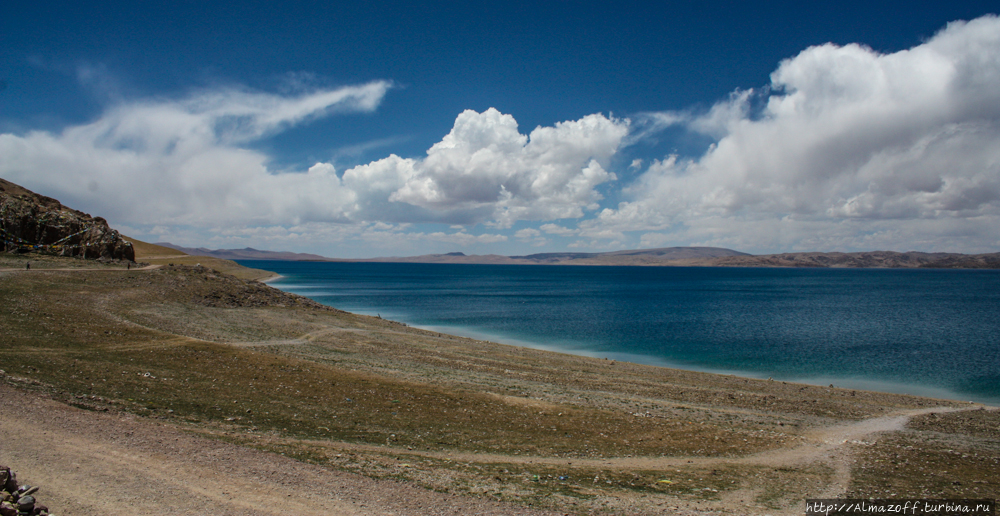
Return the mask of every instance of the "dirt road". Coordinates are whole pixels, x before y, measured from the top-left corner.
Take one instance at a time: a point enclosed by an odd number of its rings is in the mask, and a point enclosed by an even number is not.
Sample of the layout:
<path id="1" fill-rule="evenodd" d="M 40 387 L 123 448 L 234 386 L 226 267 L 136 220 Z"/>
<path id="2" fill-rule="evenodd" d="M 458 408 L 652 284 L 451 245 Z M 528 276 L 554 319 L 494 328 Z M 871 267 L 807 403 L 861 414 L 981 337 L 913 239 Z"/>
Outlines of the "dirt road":
<path id="1" fill-rule="evenodd" d="M 152 515 L 175 514 L 255 515 L 377 515 L 553 514 L 500 503 L 439 493 L 408 484 L 365 477 L 304 464 L 279 455 L 257 451 L 192 435 L 175 427 L 121 413 L 93 413 L 0 385 L 0 461 L 17 472 L 20 483 L 42 486 L 36 497 L 56 515 Z"/>
<path id="2" fill-rule="evenodd" d="M 406 483 L 372 479 L 342 471 L 332 471 L 284 457 L 194 435 L 175 426 L 123 413 L 84 411 L 40 396 L 0 385 L 0 460 L 18 473 L 20 482 L 43 487 L 38 496 L 57 515 L 89 514 L 115 515 L 176 514 L 255 515 L 472 514 L 554 514 L 493 501 L 443 494 Z M 838 477 L 847 477 L 847 457 L 840 445 L 871 438 L 882 432 L 900 430 L 910 416 L 931 411 L 919 410 L 896 416 L 873 419 L 817 431 L 802 446 L 749 456 L 735 462 L 776 467 L 823 461 L 838 470 Z M 635 458 L 600 461 L 610 466 L 667 469 L 680 462 L 695 462 L 704 467 L 723 460 L 701 458 L 692 460 Z M 740 513 L 739 499 L 753 497 L 750 492 L 734 491 L 718 503 L 705 505 L 704 510 Z M 827 495 L 842 495 L 846 478 L 837 478 Z M 488 457 L 465 457 L 453 455 L 456 459 L 489 462 Z"/>
<path id="3" fill-rule="evenodd" d="M 88 271 L 115 272 L 144 271 L 156 270 L 162 268 L 164 265 L 147 265 L 142 267 L 124 268 L 112 268 L 108 267 L 102 268 L 42 268 L 36 267 L 32 269 L 20 268 L 0 268 L 0 272 L 48 272 L 59 271 L 82 272 Z"/>

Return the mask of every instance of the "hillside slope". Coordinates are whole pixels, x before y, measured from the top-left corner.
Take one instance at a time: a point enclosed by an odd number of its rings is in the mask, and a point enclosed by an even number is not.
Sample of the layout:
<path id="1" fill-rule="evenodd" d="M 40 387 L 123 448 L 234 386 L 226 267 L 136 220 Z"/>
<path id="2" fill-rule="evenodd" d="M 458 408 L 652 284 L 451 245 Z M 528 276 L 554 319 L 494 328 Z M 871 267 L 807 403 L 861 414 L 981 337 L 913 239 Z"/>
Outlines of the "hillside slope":
<path id="1" fill-rule="evenodd" d="M 194 248 L 185 247 L 166 242 L 161 242 L 154 245 L 179 251 L 191 256 L 206 256 L 230 260 L 270 260 L 293 261 L 332 261 L 334 260 L 319 255 L 304 253 L 259 250 L 247 247 L 243 249 L 221 249 L 213 250 L 202 247 Z"/>
<path id="2" fill-rule="evenodd" d="M 231 260 L 209 256 L 189 255 L 180 250 L 156 244 L 152 244 L 128 237 L 132 243 L 136 253 L 136 260 L 153 265 L 165 265 L 169 266 L 178 265 L 194 266 L 199 265 L 245 280 L 263 281 L 279 277 L 275 273 L 264 270 L 245 267 Z"/>

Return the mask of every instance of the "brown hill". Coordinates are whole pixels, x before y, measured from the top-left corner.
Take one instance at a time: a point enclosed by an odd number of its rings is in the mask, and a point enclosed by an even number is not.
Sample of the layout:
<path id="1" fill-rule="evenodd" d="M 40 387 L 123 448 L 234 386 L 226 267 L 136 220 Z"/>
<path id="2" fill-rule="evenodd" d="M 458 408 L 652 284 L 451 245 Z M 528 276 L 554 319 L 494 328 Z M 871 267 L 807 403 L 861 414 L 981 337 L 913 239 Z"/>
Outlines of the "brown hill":
<path id="1" fill-rule="evenodd" d="M 344 261 L 367 262 L 413 263 L 433 263 L 456 264 L 516 264 L 520 263 L 511 257 L 493 254 L 487 255 L 466 255 L 460 252 L 454 252 L 442 254 L 434 254 L 406 257 L 382 257 L 366 259 L 344 260 Z"/>
<path id="2" fill-rule="evenodd" d="M 187 256 L 187 253 L 173 248 L 145 242 L 129 237 L 125 238 L 132 242 L 135 251 L 136 259 L 141 260 L 149 258 L 166 258 Z"/>
<path id="3" fill-rule="evenodd" d="M 126 237 L 133 245 L 137 260 L 151 265 L 170 266 L 187 266 L 206 267 L 222 273 L 229 274 L 241 279 L 258 281 L 272 279 L 278 277 L 274 272 L 244 267 L 231 260 L 207 256 L 199 256 L 189 255 L 179 250 L 169 247 L 144 242 L 130 237 Z"/>
<path id="4" fill-rule="evenodd" d="M 729 249 L 708 247 L 672 247 L 666 248 L 618 251 L 599 253 L 566 252 L 542 253 L 520 256 L 482 255 L 468 255 L 458 252 L 407 257 L 388 257 L 350 261 L 422 263 L 514 264 L 571 265 L 615 265 L 619 266 L 644 265 L 701 265 L 712 259 L 722 257 L 741 257 L 750 255 Z"/>
<path id="5" fill-rule="evenodd" d="M 234 260 L 246 259 L 300 261 L 339 261 L 364 262 L 421 263 L 468 264 L 540 264 L 563 265 L 701 265 L 714 258 L 751 256 L 745 253 L 722 248 L 702 247 L 679 247 L 637 250 L 628 250 L 600 253 L 542 253 L 523 256 L 483 255 L 469 255 L 459 252 L 402 257 L 395 256 L 360 259 L 335 259 L 313 254 L 288 252 L 264 251 L 251 248 L 239 249 L 224 249 L 188 248 L 165 242 L 152 245 L 175 250 L 194 256 L 203 256 Z"/>
<path id="6" fill-rule="evenodd" d="M 568 265 L 690 265 L 699 263 L 706 260 L 723 257 L 736 257 L 751 256 L 745 253 L 723 248 L 707 247 L 672 247 L 666 248 L 635 250 L 628 250 L 600 253 L 545 253 L 511 258 L 529 263 L 539 263 Z"/>
<path id="7" fill-rule="evenodd" d="M 692 266 L 715 267 L 810 267 L 833 268 L 1000 268 L 1000 253 L 977 254 L 876 251 L 847 253 L 837 252 L 812 252 L 754 255 L 722 248 L 704 247 L 673 247 L 659 249 L 629 250 L 601 253 L 581 253 L 567 252 L 543 253 L 521 256 L 479 255 L 467 255 L 460 253 L 435 254 L 410 257 L 390 257 L 348 261 L 419 263 L 521 264 L 619 266 Z"/>
<path id="8" fill-rule="evenodd" d="M 243 249 L 219 249 L 213 250 L 202 247 L 196 248 L 188 248 L 165 242 L 161 242 L 153 245 L 178 251 L 191 256 L 203 256 L 231 260 L 270 260 L 293 261 L 333 261 L 332 259 L 314 254 L 259 250 L 248 247 Z"/>
<path id="9" fill-rule="evenodd" d="M 134 249 L 117 231 L 110 228 L 106 220 L 63 206 L 58 200 L 37 194 L 0 178 L 0 250 L 15 253 L 40 253 L 108 260 L 123 260 L 134 261 Z"/>
<path id="10" fill-rule="evenodd" d="M 718 266 L 767 267 L 818 267 L 841 268 L 1000 268 L 1000 253 L 970 255 L 955 253 L 938 253 L 875 251 L 868 252 L 842 253 L 838 252 L 828 253 L 813 252 L 721 257 L 708 261 L 703 265 Z"/>

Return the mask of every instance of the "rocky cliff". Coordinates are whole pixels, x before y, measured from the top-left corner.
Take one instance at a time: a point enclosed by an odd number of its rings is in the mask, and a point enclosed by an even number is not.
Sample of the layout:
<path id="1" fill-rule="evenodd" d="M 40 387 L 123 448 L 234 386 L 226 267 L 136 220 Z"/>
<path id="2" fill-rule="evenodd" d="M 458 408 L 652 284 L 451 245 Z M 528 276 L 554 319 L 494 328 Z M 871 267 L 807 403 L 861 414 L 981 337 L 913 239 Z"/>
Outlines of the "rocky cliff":
<path id="1" fill-rule="evenodd" d="M 110 228 L 106 220 L 64 206 L 57 200 L 37 194 L 0 178 L 0 251 L 15 253 L 41 253 L 97 259 L 134 261 L 134 249 L 117 231 Z"/>

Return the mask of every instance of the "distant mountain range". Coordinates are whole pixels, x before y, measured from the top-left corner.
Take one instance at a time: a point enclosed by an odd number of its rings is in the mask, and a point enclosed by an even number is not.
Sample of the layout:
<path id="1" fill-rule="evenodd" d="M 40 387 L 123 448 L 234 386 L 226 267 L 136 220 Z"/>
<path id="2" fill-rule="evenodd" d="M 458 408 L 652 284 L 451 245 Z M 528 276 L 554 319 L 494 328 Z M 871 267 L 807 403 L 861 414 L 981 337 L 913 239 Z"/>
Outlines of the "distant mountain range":
<path id="1" fill-rule="evenodd" d="M 834 252 L 830 253 L 813 252 L 754 255 L 723 248 L 707 247 L 677 247 L 597 253 L 576 253 L 572 252 L 542 253 L 522 256 L 482 255 L 467 255 L 461 252 L 404 257 L 387 257 L 364 259 L 335 259 L 313 254 L 265 251 L 250 248 L 213 250 L 202 248 L 187 248 L 167 243 L 157 243 L 162 246 L 178 250 L 191 255 L 233 259 L 305 261 L 428 263 L 467 264 L 520 264 L 622 266 L 691 266 L 861 268 L 1000 268 L 1000 253 L 978 254 L 903 252 L 882 251 L 847 253 Z"/>
<path id="2" fill-rule="evenodd" d="M 257 250 L 252 248 L 211 250 L 204 248 L 187 248 L 164 242 L 151 245 L 136 241 L 145 255 L 167 252 L 154 246 L 163 246 L 189 255 L 234 260 L 331 261 L 475 264 L 507 264 L 659 266 L 874 268 L 983 268 L 1000 269 L 1000 253 L 976 254 L 875 251 L 850 253 L 831 252 L 827 253 L 813 252 L 755 255 L 716 247 L 677 247 L 592 253 L 557 252 L 515 256 L 489 255 L 468 255 L 458 252 L 407 257 L 391 257 L 351 260 L 329 258 L 314 254 Z M 62 206 L 57 200 L 37 194 L 0 178 L 0 204 L 2 216 L 0 251 L 19 252 L 41 251 L 66 255 L 132 260 L 136 251 L 131 243 L 109 227 L 105 220 Z"/>
<path id="3" fill-rule="evenodd" d="M 939 253 L 875 251 L 871 252 L 842 253 L 838 252 L 825 253 L 817 252 L 790 253 L 719 258 L 706 265 L 717 266 L 770 267 L 819 267 L 842 268 L 984 268 L 995 269 L 1000 268 L 1000 253 L 994 253 L 971 255 L 956 253 Z"/>
<path id="4" fill-rule="evenodd" d="M 335 259 L 313 254 L 266 251 L 251 248 L 210 250 L 205 248 L 188 248 L 165 242 L 155 244 L 183 252 L 190 255 L 215 257 L 225 259 L 256 259 L 260 260 L 366 262 L 494 264 L 609 265 L 684 265 L 691 261 L 699 262 L 715 258 L 752 256 L 747 254 L 727 249 L 706 247 L 679 247 L 643 250 L 631 250 L 600 253 L 544 253 L 521 256 L 481 255 L 467 255 L 461 252 L 404 257 L 385 257 L 365 259 Z"/>
<path id="5" fill-rule="evenodd" d="M 581 265 L 672 265 L 676 266 L 695 264 L 718 258 L 752 256 L 744 253 L 728 249 L 709 247 L 673 247 L 641 250 L 629 250 L 599 253 L 579 253 L 573 252 L 543 253 L 521 256 L 483 255 L 469 255 L 459 252 L 408 257 L 392 257 L 361 260 L 355 261 L 384 262 L 426 263 L 510 264 Z"/>
<path id="6" fill-rule="evenodd" d="M 153 244 L 180 251 L 186 254 L 196 256 L 206 256 L 231 260 L 270 260 L 293 261 L 341 261 L 313 254 L 286 252 L 264 251 L 251 248 L 237 249 L 226 249 L 212 250 L 205 248 L 188 248 L 165 242 L 160 242 Z"/>

